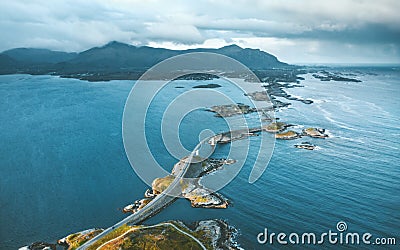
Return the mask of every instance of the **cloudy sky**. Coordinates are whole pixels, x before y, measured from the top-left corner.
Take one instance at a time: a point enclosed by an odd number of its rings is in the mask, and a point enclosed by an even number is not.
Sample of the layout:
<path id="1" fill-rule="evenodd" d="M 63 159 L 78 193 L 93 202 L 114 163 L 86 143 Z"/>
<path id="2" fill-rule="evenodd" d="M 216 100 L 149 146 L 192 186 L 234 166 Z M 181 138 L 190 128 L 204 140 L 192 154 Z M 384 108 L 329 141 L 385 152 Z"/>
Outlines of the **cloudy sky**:
<path id="1" fill-rule="evenodd" d="M 0 51 L 17 47 L 29 47 L 46 48 L 64 51 L 80 51 L 115 40 L 135 45 L 146 45 L 176 49 L 183 49 L 197 47 L 219 47 L 234 43 L 242 47 L 257 48 L 276 55 L 280 60 L 291 63 L 400 63 L 400 1 L 396 0 L 334 0 L 330 1 L 308 0 L 257 0 L 253 1 L 199 0 L 194 1 L 136 0 L 106 0 L 84 1 L 78 0 L 64 1 L 35 0 L 29 1 L 0 1 Z"/>

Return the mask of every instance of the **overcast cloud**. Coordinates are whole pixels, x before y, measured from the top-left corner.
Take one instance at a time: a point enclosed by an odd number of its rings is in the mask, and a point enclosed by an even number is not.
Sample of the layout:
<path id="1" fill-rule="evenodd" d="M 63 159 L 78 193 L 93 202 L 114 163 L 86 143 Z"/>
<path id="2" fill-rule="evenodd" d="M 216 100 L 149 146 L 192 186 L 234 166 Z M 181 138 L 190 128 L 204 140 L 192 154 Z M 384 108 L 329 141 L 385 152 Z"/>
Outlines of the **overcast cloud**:
<path id="1" fill-rule="evenodd" d="M 226 1 L 222 0 L 172 1 L 158 0 L 144 1 L 128 0 L 64 1 L 35 0 L 31 1 L 1 1 L 0 6 L 0 28 L 1 34 L 0 51 L 17 47 L 35 47 L 66 51 L 80 51 L 115 40 L 135 45 L 146 45 L 176 49 L 183 49 L 197 47 L 219 47 L 234 43 L 244 47 L 258 48 L 276 55 L 280 60 L 292 63 L 400 63 L 400 1 L 396 0 L 371 1 L 357 0 L 313 1 L 309 0 L 277 1 Z"/>

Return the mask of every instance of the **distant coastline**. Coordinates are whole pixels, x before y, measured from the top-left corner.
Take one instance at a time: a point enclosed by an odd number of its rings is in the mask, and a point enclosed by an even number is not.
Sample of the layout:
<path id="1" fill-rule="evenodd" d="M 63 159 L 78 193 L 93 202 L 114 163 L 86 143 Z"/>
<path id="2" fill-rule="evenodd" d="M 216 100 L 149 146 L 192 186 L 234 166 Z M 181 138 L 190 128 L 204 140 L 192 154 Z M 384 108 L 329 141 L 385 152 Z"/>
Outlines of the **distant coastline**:
<path id="1" fill-rule="evenodd" d="M 0 54 L 0 74 L 10 74 L 23 73 L 35 75 L 40 75 L 47 74 L 93 81 L 116 80 L 134 80 L 139 78 L 147 69 L 164 60 L 171 57 L 188 53 L 199 52 L 206 52 L 215 53 L 227 56 L 237 60 L 253 70 L 261 70 L 279 68 L 293 68 L 293 66 L 280 61 L 274 56 L 266 52 L 254 49 L 242 48 L 236 45 L 231 45 L 216 49 L 204 49 L 174 50 L 159 48 L 154 48 L 145 46 L 138 47 L 114 41 L 100 47 L 95 47 L 79 53 L 72 53 L 30 48 L 18 48 L 5 51 Z"/>

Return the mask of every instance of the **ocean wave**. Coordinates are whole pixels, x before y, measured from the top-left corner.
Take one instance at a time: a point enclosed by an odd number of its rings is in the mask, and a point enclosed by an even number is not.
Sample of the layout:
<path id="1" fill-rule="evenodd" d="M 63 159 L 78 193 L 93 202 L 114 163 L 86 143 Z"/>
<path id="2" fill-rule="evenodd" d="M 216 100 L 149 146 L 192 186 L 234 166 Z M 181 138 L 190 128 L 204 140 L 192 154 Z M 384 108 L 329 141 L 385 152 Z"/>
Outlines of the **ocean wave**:
<path id="1" fill-rule="evenodd" d="M 299 99 L 307 99 L 301 96 L 295 95 L 291 93 L 287 93 L 290 94 L 291 97 Z"/>
<path id="2" fill-rule="evenodd" d="M 355 115 L 361 116 L 360 111 L 359 113 L 360 107 L 364 107 L 363 108 L 364 113 L 378 113 L 384 116 L 385 117 L 389 117 L 392 115 L 391 114 L 375 103 L 368 101 L 362 99 L 362 100 L 354 98 L 344 95 L 340 95 L 341 99 L 344 99 L 344 101 L 340 101 L 338 100 L 336 101 L 342 110 L 352 114 L 357 114 Z"/>
<path id="3" fill-rule="evenodd" d="M 399 150 L 399 148 L 397 147 L 391 146 L 387 144 L 385 144 L 385 147 L 395 150 Z"/>
<path id="4" fill-rule="evenodd" d="M 340 122 L 332 118 L 328 115 L 325 115 L 324 118 L 333 124 L 341 128 L 353 131 L 360 131 L 360 130 L 349 126 L 342 122 Z"/>
<path id="5" fill-rule="evenodd" d="M 361 139 L 357 138 L 353 138 L 342 136 L 337 136 L 336 138 L 345 140 L 353 142 L 364 143 L 365 143 L 365 141 Z"/>
<path id="6" fill-rule="evenodd" d="M 304 125 L 295 125 L 293 126 L 292 127 L 292 128 L 297 129 L 301 129 L 305 127 Z"/>
<path id="7" fill-rule="evenodd" d="M 313 101 L 313 102 L 317 104 L 326 103 L 327 101 L 328 100 L 318 99 L 308 98 L 308 99 Z"/>
<path id="8" fill-rule="evenodd" d="M 330 130 L 326 129 L 325 132 L 325 134 L 327 134 L 329 138 L 335 138 L 335 136 Z"/>
<path id="9" fill-rule="evenodd" d="M 333 118 L 334 114 L 333 114 L 320 106 L 316 106 L 319 111 L 323 114 L 324 118 L 333 124 L 339 127 L 344 129 L 353 131 L 369 133 L 376 134 L 377 132 L 369 130 L 361 129 L 358 127 L 353 127 L 344 122 L 336 120 L 337 119 Z M 353 120 L 354 118 L 355 120 L 354 116 L 351 116 Z"/>

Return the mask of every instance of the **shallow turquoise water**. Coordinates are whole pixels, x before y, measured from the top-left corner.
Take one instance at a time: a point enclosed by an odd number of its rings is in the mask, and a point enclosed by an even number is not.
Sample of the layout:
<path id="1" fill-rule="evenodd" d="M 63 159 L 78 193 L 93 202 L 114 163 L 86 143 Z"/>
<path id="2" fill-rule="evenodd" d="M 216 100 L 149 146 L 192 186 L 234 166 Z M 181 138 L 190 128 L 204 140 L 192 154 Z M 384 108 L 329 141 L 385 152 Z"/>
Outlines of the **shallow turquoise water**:
<path id="1" fill-rule="evenodd" d="M 331 137 L 325 140 L 303 138 L 298 140 L 316 143 L 321 150 L 312 151 L 300 150 L 292 146 L 300 141 L 277 141 L 272 158 L 265 173 L 256 183 L 250 185 L 247 181 L 251 166 L 247 164 L 233 181 L 220 192 L 233 201 L 233 206 L 225 210 L 193 209 L 187 200 L 180 200 L 145 223 L 151 223 L 173 219 L 189 221 L 212 218 L 224 218 L 240 230 L 239 242 L 247 249 L 260 249 L 268 246 L 257 244 L 256 237 L 265 227 L 274 232 L 322 232 L 335 229 L 338 221 L 345 221 L 350 231 L 371 233 L 375 236 L 384 237 L 396 236 L 399 242 L 400 227 L 400 169 L 399 162 L 400 109 L 399 105 L 400 75 L 399 71 L 387 69 L 362 69 L 358 74 L 363 83 L 322 82 L 306 75 L 306 80 L 300 83 L 305 87 L 288 89 L 289 94 L 314 99 L 314 104 L 308 105 L 293 101 L 291 107 L 276 114 L 284 121 L 301 125 L 296 130 L 301 130 L 302 126 L 316 126 L 328 129 Z M 92 83 L 71 79 L 43 76 L 12 75 L 0 77 L 1 142 L 0 155 L 0 249 L 11 249 L 37 241 L 52 241 L 69 233 L 92 227 L 107 227 L 124 217 L 118 209 L 142 196 L 147 187 L 134 173 L 125 156 L 121 135 L 121 122 L 124 104 L 133 82 L 119 81 Z M 196 133 L 209 125 L 205 119 L 217 130 L 223 131 L 225 125 L 206 111 L 196 111 L 184 121 L 180 129 L 182 142 L 188 149 L 198 142 Z M 157 155 L 157 160 L 167 168 L 176 161 L 164 152 L 154 125 L 154 133 L 148 134 L 148 140 Z M 186 89 L 190 89 L 195 82 L 187 83 Z M 190 122 L 199 124 L 203 126 L 191 127 Z M 155 104 L 154 114 L 161 113 Z M 185 91 L 185 89 L 171 89 L 170 91 Z M 163 100 L 168 103 L 168 93 Z M 256 142 L 251 149 L 256 152 Z M 378 75 L 364 74 L 370 71 Z M 338 69 L 352 71 L 356 69 Z"/>

